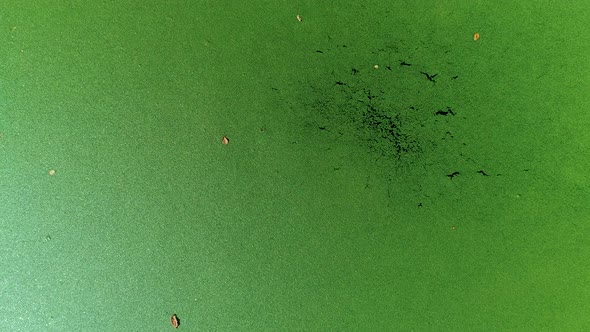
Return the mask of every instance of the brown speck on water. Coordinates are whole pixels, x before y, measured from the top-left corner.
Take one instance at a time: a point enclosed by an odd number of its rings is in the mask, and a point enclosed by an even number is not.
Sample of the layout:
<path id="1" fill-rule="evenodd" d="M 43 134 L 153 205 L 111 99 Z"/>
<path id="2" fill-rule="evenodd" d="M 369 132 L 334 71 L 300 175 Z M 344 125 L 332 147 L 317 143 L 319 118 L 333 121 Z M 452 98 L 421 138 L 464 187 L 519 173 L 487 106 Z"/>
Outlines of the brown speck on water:
<path id="1" fill-rule="evenodd" d="M 170 319 L 171 323 L 174 328 L 178 328 L 180 325 L 180 320 L 176 314 L 173 314 Z"/>
<path id="2" fill-rule="evenodd" d="M 221 143 L 225 145 L 229 144 L 229 139 L 225 136 L 223 136 L 221 142 L 223 142 Z"/>

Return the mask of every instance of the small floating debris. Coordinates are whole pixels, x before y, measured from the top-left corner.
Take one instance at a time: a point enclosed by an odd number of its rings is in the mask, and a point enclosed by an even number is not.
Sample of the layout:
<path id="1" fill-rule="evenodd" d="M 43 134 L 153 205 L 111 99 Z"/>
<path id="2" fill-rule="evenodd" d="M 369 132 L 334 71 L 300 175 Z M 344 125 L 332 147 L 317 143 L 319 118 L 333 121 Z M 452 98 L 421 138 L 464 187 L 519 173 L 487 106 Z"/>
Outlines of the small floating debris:
<path id="1" fill-rule="evenodd" d="M 480 38 L 480 34 L 479 33 L 475 33 L 473 36 L 473 40 L 476 41 Z"/>
<path id="2" fill-rule="evenodd" d="M 223 142 L 221 143 L 225 145 L 229 144 L 229 139 L 225 136 L 223 136 L 221 142 Z"/>
<path id="3" fill-rule="evenodd" d="M 302 18 L 300 15 L 297 15 L 296 17 L 299 22 L 302 22 L 303 19 Z"/>
<path id="4" fill-rule="evenodd" d="M 54 169 L 50 169 L 52 170 L 49 170 L 48 174 L 51 176 L 55 175 L 56 171 Z"/>
<path id="5" fill-rule="evenodd" d="M 176 314 L 173 314 L 170 319 L 171 323 L 174 328 L 178 328 L 180 324 L 180 320 L 177 316 Z"/>

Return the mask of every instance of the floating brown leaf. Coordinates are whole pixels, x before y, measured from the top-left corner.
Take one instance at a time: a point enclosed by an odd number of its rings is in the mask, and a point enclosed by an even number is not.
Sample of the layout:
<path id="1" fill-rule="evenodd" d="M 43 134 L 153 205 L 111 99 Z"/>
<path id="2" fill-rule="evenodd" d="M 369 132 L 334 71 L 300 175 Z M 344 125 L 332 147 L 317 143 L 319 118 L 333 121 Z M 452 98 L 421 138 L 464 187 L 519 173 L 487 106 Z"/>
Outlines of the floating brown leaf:
<path id="1" fill-rule="evenodd" d="M 176 314 L 173 314 L 170 319 L 171 323 L 174 328 L 178 328 L 180 324 L 180 320 L 177 316 Z"/>

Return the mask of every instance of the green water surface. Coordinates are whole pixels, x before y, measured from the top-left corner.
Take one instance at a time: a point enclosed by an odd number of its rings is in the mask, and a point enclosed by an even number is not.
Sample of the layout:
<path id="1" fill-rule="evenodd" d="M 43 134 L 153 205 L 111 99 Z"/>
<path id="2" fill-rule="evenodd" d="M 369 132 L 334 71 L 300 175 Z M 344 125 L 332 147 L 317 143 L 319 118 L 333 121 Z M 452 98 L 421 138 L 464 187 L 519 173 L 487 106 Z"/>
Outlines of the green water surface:
<path id="1" fill-rule="evenodd" d="M 0 10 L 0 331 L 171 331 L 170 316 L 177 313 L 183 331 L 589 331 L 590 327 L 590 241 L 590 112 L 590 42 L 587 33 L 590 5 L 585 1 L 280 1 L 4 1 Z M 225 134 L 230 144 L 220 144 Z"/>

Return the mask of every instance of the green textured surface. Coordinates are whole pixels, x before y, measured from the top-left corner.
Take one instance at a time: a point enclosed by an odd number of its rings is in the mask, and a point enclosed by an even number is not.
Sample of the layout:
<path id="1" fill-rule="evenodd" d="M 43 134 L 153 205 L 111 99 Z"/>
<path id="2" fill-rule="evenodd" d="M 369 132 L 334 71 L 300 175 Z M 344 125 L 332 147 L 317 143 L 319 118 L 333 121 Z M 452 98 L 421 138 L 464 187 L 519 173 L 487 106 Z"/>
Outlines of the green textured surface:
<path id="1" fill-rule="evenodd" d="M 181 319 L 180 330 L 270 331 L 283 330 L 490 330 L 590 330 L 589 164 L 590 120 L 590 45 L 586 31 L 590 8 L 586 1 L 557 2 L 461 1 L 294 1 L 166 1 L 83 1 L 4 1 L 0 5 L 0 318 L 0 331 L 173 331 L 168 318 L 175 312 Z M 455 115 L 434 114 L 449 107 Z M 230 145 L 220 144 L 223 135 L 229 136 Z M 422 72 L 437 76 L 432 83 Z"/>

